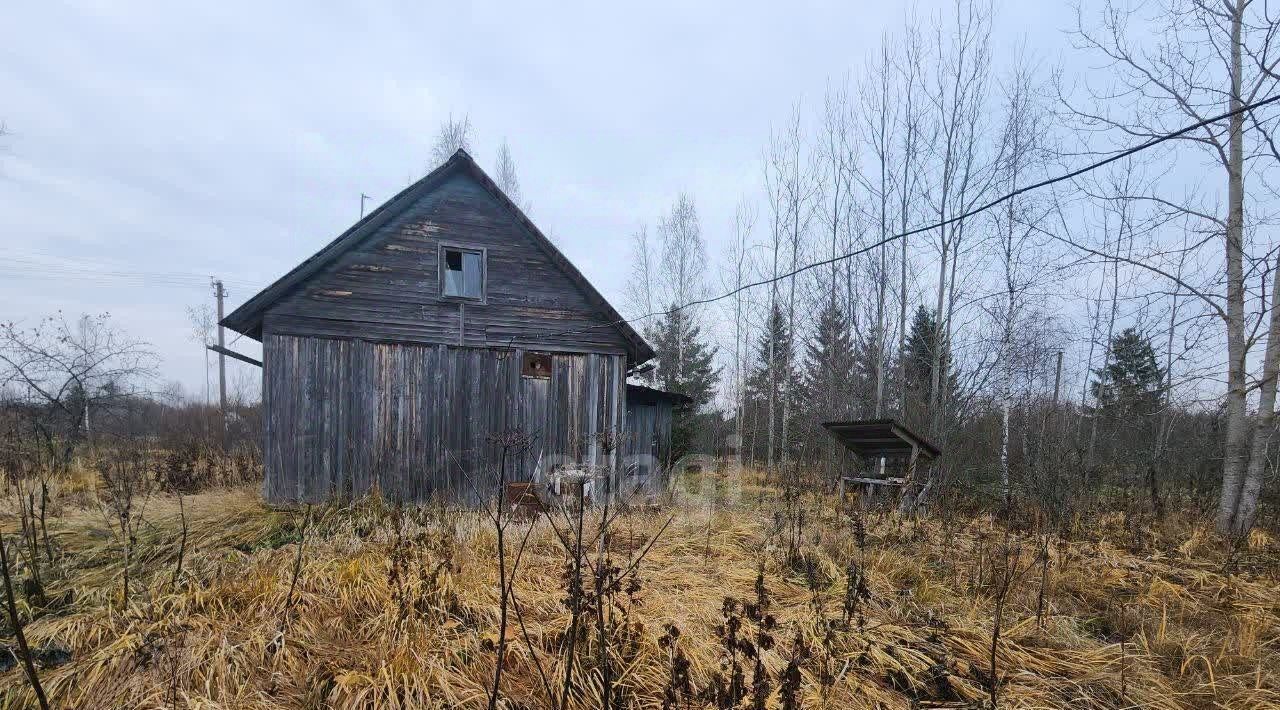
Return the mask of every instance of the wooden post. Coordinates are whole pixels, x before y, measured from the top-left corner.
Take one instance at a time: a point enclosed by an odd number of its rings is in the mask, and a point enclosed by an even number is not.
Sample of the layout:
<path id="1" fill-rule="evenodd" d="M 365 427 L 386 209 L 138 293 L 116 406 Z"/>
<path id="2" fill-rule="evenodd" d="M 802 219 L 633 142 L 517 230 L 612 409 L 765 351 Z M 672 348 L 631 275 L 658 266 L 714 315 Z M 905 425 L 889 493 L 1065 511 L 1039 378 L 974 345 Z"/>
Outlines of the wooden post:
<path id="1" fill-rule="evenodd" d="M 218 354 L 220 409 L 222 432 L 222 442 L 224 449 L 227 442 L 227 415 L 225 365 L 225 356 L 222 351 L 225 350 L 225 336 L 222 322 L 224 315 L 224 298 L 226 294 L 222 280 L 214 279 L 213 284 L 217 307 L 217 317 L 218 321 L 217 328 L 218 346 L 220 350 Z"/>
<path id="2" fill-rule="evenodd" d="M 1056 370 L 1054 390 L 1051 413 L 1052 418 L 1056 422 L 1058 418 L 1057 409 L 1059 402 L 1060 390 L 1062 377 L 1063 361 L 1063 351 L 1059 350 L 1057 354 Z"/>
<path id="3" fill-rule="evenodd" d="M 1042 429 L 1040 449 L 1041 457 L 1041 472 L 1045 469 L 1044 458 L 1048 455 L 1050 428 L 1054 439 L 1055 449 L 1060 431 L 1060 422 L 1058 410 L 1063 364 L 1063 351 L 1059 350 L 1057 354 L 1055 382 L 1051 407 L 1046 420 L 1046 427 Z M 1055 466 L 1055 478 L 1053 485 L 1056 494 L 1056 473 L 1057 469 Z"/>
<path id="4" fill-rule="evenodd" d="M 907 468 L 900 493 L 899 512 L 904 514 L 915 511 L 918 503 L 917 495 L 913 490 L 915 483 L 916 464 L 918 455 L 918 446 L 914 441 L 911 445 L 911 453 L 908 460 Z"/>

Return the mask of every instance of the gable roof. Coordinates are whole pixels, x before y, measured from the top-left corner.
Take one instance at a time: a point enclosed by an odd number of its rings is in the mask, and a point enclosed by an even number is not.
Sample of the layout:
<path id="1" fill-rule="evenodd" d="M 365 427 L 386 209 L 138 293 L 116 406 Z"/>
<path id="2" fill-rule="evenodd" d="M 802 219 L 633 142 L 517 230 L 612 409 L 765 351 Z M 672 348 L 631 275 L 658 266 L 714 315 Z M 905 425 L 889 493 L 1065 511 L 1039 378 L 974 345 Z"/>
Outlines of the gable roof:
<path id="1" fill-rule="evenodd" d="M 582 292 L 604 321 L 600 327 L 613 327 L 628 344 L 628 356 L 633 365 L 652 359 L 656 353 L 639 333 L 631 327 L 585 277 L 494 182 L 464 149 L 459 149 L 444 163 L 369 213 L 324 247 L 223 318 L 222 325 L 255 339 L 261 340 L 263 318 L 267 310 L 306 281 L 371 236 L 382 226 L 438 187 L 454 174 L 464 173 L 469 175 L 498 200 L 525 230 L 535 244 Z M 564 337 L 571 338 L 573 333 L 565 333 Z"/>

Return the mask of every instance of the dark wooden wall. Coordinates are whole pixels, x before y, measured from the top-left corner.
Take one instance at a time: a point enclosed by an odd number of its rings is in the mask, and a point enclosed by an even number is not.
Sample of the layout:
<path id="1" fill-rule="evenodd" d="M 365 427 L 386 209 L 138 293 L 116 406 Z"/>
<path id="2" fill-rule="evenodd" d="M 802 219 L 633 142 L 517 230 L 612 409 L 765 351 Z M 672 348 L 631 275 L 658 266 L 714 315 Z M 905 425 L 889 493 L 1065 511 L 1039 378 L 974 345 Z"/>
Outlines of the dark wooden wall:
<path id="1" fill-rule="evenodd" d="M 531 480 L 536 470 L 545 475 L 551 465 L 568 462 L 609 467 L 619 452 L 606 456 L 595 433 L 624 428 L 625 356 L 618 354 L 555 354 L 549 380 L 521 377 L 521 350 L 373 342 L 351 338 L 298 337 L 276 333 L 264 337 L 265 498 L 272 503 L 319 501 L 334 496 L 359 496 L 375 488 L 392 499 L 420 501 L 439 495 L 468 499 L 477 489 L 489 492 L 497 469 L 499 449 L 488 441 L 488 435 L 518 428 L 534 435 L 534 446 L 511 468 L 511 480 Z"/>
<path id="2" fill-rule="evenodd" d="M 550 351 L 617 354 L 626 353 L 627 341 L 550 258 L 508 210 L 470 175 L 458 172 L 380 228 L 377 232 L 273 305 L 264 315 L 263 334 L 351 337 L 377 341 L 486 347 L 517 347 Z M 487 249 L 487 302 L 466 304 L 440 298 L 438 254 L 440 242 Z"/>
<path id="3" fill-rule="evenodd" d="M 624 458 L 622 464 L 625 469 L 624 488 L 629 491 L 639 488 L 658 490 L 664 483 L 664 473 L 671 454 L 671 440 L 672 404 L 664 401 L 642 402 L 628 400 L 626 405 Z"/>

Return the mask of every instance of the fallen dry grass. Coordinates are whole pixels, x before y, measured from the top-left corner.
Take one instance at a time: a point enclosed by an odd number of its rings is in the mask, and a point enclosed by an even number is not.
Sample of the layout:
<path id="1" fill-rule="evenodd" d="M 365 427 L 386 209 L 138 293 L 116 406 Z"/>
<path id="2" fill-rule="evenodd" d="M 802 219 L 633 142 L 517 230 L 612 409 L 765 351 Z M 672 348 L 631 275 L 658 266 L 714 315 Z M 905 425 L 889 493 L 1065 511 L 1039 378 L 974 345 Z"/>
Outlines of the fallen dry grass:
<path id="1" fill-rule="evenodd" d="M 73 595 L 63 607 L 41 611 L 20 602 L 34 646 L 67 648 L 71 660 L 42 670 L 45 688 L 57 707 L 339 708 L 484 707 L 495 661 L 493 648 L 498 612 L 494 534 L 477 515 L 428 507 L 406 514 L 397 548 L 392 514 L 375 500 L 345 509 L 314 509 L 305 536 L 299 533 L 301 513 L 268 509 L 250 489 L 188 496 L 189 542 L 182 576 L 173 581 L 179 528 L 176 498 L 152 499 L 138 544 L 139 589 L 128 609 L 119 609 L 120 557 L 100 509 L 68 506 L 51 526 L 60 558 L 46 596 Z M 624 707 L 659 707 L 670 676 L 671 648 L 658 642 L 668 625 L 677 626 L 694 687 L 705 687 L 724 666 L 716 633 L 726 596 L 751 600 L 760 564 L 778 623 L 778 643 L 762 657 L 774 678 L 782 672 L 797 632 L 810 652 L 801 665 L 803 708 L 960 706 L 986 703 L 992 610 L 991 570 L 1005 557 L 1004 532 L 989 515 L 949 522 L 871 516 L 860 548 L 851 519 L 836 514 L 829 501 L 813 501 L 797 558 L 788 563 L 766 488 L 765 498 L 713 510 L 694 505 L 627 513 L 615 525 L 609 554 L 626 561 L 675 515 L 640 566 L 640 588 L 620 613 L 630 635 L 613 650 Z M 1017 539 L 1025 568 L 1009 599 L 998 657 L 1002 707 L 1280 707 L 1280 600 L 1276 542 L 1261 531 L 1232 559 L 1203 527 L 1170 524 L 1153 532 L 1151 547 L 1137 554 L 1108 541 L 1126 538 L 1117 515 L 1100 521 L 1086 541 L 1052 540 L 1043 624 L 1035 620 L 1040 574 L 1034 536 Z M 565 555 L 553 531 L 543 522 L 534 525 L 515 588 L 521 623 L 510 629 L 503 693 L 510 707 L 549 707 L 539 667 L 558 689 L 560 641 L 569 623 L 562 585 Z M 865 571 L 870 596 L 848 624 L 841 620 L 849 562 Z M 0 703 L 25 708 L 35 702 L 17 666 L 0 675 Z M 595 707 L 599 680 L 588 661 L 572 707 Z M 299 537 L 304 539 L 300 574 L 289 605 Z"/>

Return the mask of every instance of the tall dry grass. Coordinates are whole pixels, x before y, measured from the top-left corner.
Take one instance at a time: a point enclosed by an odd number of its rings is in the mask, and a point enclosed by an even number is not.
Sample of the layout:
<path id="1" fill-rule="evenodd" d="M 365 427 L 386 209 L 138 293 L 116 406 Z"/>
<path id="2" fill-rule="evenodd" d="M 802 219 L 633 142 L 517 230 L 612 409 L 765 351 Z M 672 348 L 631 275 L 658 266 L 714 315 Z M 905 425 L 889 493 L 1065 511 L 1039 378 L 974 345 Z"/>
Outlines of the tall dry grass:
<path id="1" fill-rule="evenodd" d="M 189 532 L 182 575 L 173 580 L 180 525 L 176 498 L 152 499 L 134 551 L 134 591 L 128 608 L 119 606 L 120 555 L 100 508 L 68 505 L 50 527 L 60 558 L 44 596 L 61 601 L 43 610 L 20 604 L 32 646 L 70 650 L 70 661 L 41 669 L 43 684 L 55 707 L 341 708 L 484 707 L 493 676 L 499 608 L 493 526 L 475 514 L 429 506 L 396 514 L 376 500 L 306 512 L 270 510 L 248 489 L 186 497 Z M 632 558 L 676 514 L 640 566 L 640 585 L 624 614 L 628 631 L 610 650 L 619 707 L 648 706 L 710 707 L 705 691 L 725 676 L 726 597 L 752 604 L 761 570 L 776 639 L 759 658 L 771 681 L 767 704 L 823 708 L 979 706 L 988 698 L 994 575 L 1005 533 L 990 515 L 941 522 L 875 515 L 857 521 L 836 511 L 833 502 L 813 495 L 796 555 L 780 530 L 775 492 L 757 484 L 749 501 L 707 509 L 698 505 L 626 513 L 614 523 L 608 553 L 619 562 Z M 1137 553 L 1115 542 L 1133 538 L 1119 514 L 1101 518 L 1084 540 L 1053 540 L 1042 624 L 1036 620 L 1040 568 L 1021 576 L 1007 600 L 997 662 L 1001 707 L 1148 708 L 1280 706 L 1280 573 L 1276 542 L 1257 531 L 1244 549 L 1230 554 L 1203 526 L 1171 523 L 1149 532 L 1150 547 Z M 502 691 L 507 708 L 551 707 L 543 677 L 562 678 L 561 648 L 569 617 L 564 590 L 565 552 L 544 520 L 533 529 L 514 589 L 520 623 L 509 626 Z M 590 654 L 581 654 L 571 708 L 594 708 L 600 682 Z M 25 708 L 34 702 L 19 667 L 0 675 L 0 705 Z M 866 585 L 847 612 L 851 578 Z M 1022 560 L 1036 560 L 1035 541 L 1027 534 Z M 755 637 L 759 624 L 743 617 L 743 635 Z"/>

